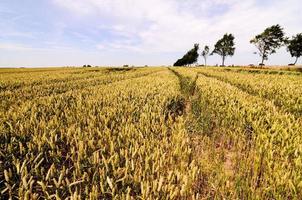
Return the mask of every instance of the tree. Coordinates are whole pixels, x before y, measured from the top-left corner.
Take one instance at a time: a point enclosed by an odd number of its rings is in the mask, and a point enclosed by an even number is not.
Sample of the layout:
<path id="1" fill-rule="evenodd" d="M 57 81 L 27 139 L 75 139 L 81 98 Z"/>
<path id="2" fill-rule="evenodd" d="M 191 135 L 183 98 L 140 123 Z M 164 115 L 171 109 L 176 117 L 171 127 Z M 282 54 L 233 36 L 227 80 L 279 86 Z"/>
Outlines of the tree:
<path id="1" fill-rule="evenodd" d="M 214 49 L 211 55 L 215 54 L 213 53 L 220 55 L 222 58 L 222 66 L 224 66 L 226 57 L 229 56 L 233 56 L 235 51 L 235 49 L 234 44 L 235 46 L 234 39 L 235 39 L 233 35 L 231 34 L 225 34 L 222 39 L 218 40 L 214 47 Z"/>
<path id="2" fill-rule="evenodd" d="M 201 52 L 202 58 L 203 56 L 205 63 L 205 67 L 207 64 L 207 58 L 209 54 L 209 47 L 207 45 L 203 48 L 205 49 Z"/>
<path id="3" fill-rule="evenodd" d="M 276 49 L 280 48 L 285 42 L 286 40 L 284 36 L 283 28 L 279 25 L 277 24 L 265 29 L 261 34 L 255 36 L 250 42 L 251 43 L 255 45 L 259 52 L 259 54 L 262 60 L 261 61 L 261 65 L 264 65 L 264 61 L 268 59 L 268 55 L 270 55 L 276 52 Z"/>
<path id="4" fill-rule="evenodd" d="M 192 49 L 185 54 L 182 58 L 177 60 L 174 64 L 174 66 L 180 66 L 189 65 L 197 62 L 199 56 L 198 52 L 199 48 L 199 44 L 194 44 L 194 45 L 193 49 Z"/>
<path id="5" fill-rule="evenodd" d="M 300 56 L 301 58 L 302 54 L 302 33 L 298 34 L 297 35 L 292 37 L 292 39 L 288 41 L 287 51 L 288 50 L 290 52 L 291 56 L 296 58 L 295 62 L 293 64 L 295 65 L 297 62 Z"/>

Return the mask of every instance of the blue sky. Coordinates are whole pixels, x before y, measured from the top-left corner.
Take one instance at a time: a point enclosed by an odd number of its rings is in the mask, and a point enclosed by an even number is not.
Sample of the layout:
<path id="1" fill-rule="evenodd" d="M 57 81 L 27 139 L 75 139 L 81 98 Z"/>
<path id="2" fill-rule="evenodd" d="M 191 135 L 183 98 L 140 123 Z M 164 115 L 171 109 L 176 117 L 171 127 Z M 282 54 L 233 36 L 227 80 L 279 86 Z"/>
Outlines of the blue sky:
<path id="1" fill-rule="evenodd" d="M 84 64 L 99 65 L 167 65 L 172 64 L 196 43 L 200 43 L 201 46 L 208 45 L 212 48 L 217 40 L 225 33 L 231 33 L 235 34 L 236 51 L 234 56 L 227 59 L 226 64 L 257 64 L 260 59 L 252 53 L 257 50 L 248 42 L 254 35 L 260 33 L 267 27 L 278 23 L 285 28 L 285 32 L 289 36 L 302 32 L 302 15 L 300 9 L 300 0 L 215 0 L 82 0 L 0 0 L 0 67 L 39 66 L 79 66 Z M 283 47 L 276 54 L 269 57 L 268 64 L 288 64 L 293 60 Z M 213 64 L 221 62 L 219 56 L 210 56 L 208 63 Z M 201 57 L 199 63 L 203 62 Z"/>

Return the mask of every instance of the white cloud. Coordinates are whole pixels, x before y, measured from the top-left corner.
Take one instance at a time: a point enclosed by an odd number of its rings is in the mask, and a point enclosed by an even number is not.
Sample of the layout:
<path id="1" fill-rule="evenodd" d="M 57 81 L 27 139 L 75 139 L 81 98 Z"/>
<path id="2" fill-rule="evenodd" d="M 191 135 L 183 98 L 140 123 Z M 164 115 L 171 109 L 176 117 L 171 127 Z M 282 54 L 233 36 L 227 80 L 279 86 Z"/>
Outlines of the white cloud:
<path id="1" fill-rule="evenodd" d="M 99 16 L 108 18 L 113 21 L 111 28 L 118 34 L 125 35 L 130 39 L 142 41 L 138 44 L 127 43 L 129 46 L 122 40 L 115 41 L 113 47 L 118 46 L 119 42 L 121 48 L 152 52 L 178 52 L 190 47 L 196 42 L 212 44 L 226 32 L 234 33 L 236 37 L 237 49 L 241 51 L 253 51 L 252 47 L 249 42 L 253 35 L 260 32 L 267 26 L 279 23 L 285 27 L 287 32 L 291 34 L 298 31 L 300 27 L 298 23 L 302 20 L 299 10 L 300 0 L 276 1 L 268 7 L 261 6 L 261 1 L 257 5 L 255 0 L 194 0 L 189 0 L 181 2 L 176 0 L 93 0 L 54 0 L 57 4 L 69 10 L 73 13 L 84 17 L 88 15 Z M 217 6 L 225 7 L 226 11 L 222 13 L 212 13 Z M 210 13 L 211 17 L 205 15 L 202 13 Z"/>
<path id="2" fill-rule="evenodd" d="M 256 56 L 252 54 L 256 49 L 249 43 L 250 39 L 256 34 L 260 33 L 268 26 L 279 23 L 285 28 L 286 33 L 290 36 L 302 31 L 301 25 L 302 17 L 300 10 L 300 0 L 289 0 L 285 1 L 271 0 L 187 0 L 180 1 L 178 0 L 52 0 L 56 6 L 60 7 L 63 11 L 76 20 L 86 21 L 91 24 L 95 25 L 95 29 L 103 29 L 108 31 L 113 35 L 96 43 L 95 48 L 102 52 L 117 52 L 134 55 L 139 54 L 146 58 L 146 63 L 153 61 L 153 57 L 148 60 L 148 55 L 172 54 L 168 57 L 164 58 L 158 58 L 158 64 L 171 64 L 179 56 L 192 47 L 194 43 L 198 42 L 202 46 L 206 44 L 212 46 L 226 32 L 235 34 L 236 52 L 234 58 L 226 60 L 228 63 L 243 64 L 255 63 Z M 270 59 L 273 64 L 284 64 L 289 63 L 290 57 L 284 49 Z M 89 37 L 79 30 L 79 33 L 75 33 L 82 41 L 89 41 Z M 219 57 L 214 56 L 209 59 L 212 64 L 220 63 Z M 68 26 L 68 22 L 64 25 Z"/>
<path id="3" fill-rule="evenodd" d="M 71 52 L 76 51 L 76 50 L 70 47 L 61 45 L 52 44 L 48 47 L 36 47 L 29 45 L 19 44 L 11 42 L 6 42 L 8 43 L 2 42 L 0 42 L 0 50 L 7 51 L 18 52 L 16 51 L 23 52 L 28 52 L 41 51 L 45 52 L 58 51 L 58 50 L 67 52 Z"/>

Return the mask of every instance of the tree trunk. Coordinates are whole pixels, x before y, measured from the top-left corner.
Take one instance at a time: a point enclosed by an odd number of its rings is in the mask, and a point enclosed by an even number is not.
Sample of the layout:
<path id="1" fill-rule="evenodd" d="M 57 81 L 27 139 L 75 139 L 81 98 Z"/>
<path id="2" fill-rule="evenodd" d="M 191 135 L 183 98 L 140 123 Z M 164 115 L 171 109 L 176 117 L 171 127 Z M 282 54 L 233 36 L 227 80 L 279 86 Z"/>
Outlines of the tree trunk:
<path id="1" fill-rule="evenodd" d="M 222 56 L 222 66 L 226 66 L 224 65 L 225 63 L 225 56 Z"/>
<path id="2" fill-rule="evenodd" d="M 263 54 L 261 64 L 264 65 L 265 56 Z"/>
<path id="3" fill-rule="evenodd" d="M 207 60 L 208 59 L 204 58 L 205 62 L 205 66 L 207 66 Z"/>
<path id="4" fill-rule="evenodd" d="M 298 57 L 296 57 L 296 59 L 294 63 L 295 66 L 298 60 Z"/>

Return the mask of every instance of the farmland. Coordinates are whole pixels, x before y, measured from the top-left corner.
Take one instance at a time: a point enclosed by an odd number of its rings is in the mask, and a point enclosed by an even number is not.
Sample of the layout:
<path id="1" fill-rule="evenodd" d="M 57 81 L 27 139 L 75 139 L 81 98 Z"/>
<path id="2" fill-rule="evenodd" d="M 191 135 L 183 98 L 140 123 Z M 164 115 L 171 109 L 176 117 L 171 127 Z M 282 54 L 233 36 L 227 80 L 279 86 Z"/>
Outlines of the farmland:
<path id="1" fill-rule="evenodd" d="M 196 68 L 174 67 L 146 67 L 142 68 L 58 68 L 24 69 L 0 69 L 0 199 L 172 199 L 300 199 L 302 194 L 302 72 L 294 71 L 235 68 L 203 67 Z"/>

